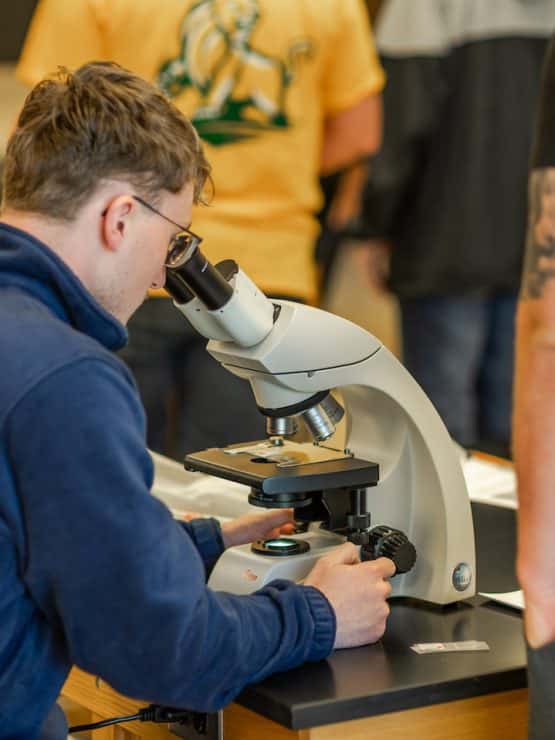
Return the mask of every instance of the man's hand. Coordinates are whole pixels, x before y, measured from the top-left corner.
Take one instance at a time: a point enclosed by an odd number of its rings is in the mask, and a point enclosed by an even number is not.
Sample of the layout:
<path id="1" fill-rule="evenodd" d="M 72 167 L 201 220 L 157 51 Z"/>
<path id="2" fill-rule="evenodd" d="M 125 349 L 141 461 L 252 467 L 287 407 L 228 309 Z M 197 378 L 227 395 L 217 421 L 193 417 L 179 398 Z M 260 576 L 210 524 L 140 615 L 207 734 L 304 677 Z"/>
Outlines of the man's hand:
<path id="1" fill-rule="evenodd" d="M 292 509 L 281 509 L 255 514 L 246 514 L 234 520 L 222 524 L 222 537 L 226 548 L 251 542 L 257 540 L 278 537 L 282 534 L 291 534 L 295 528 Z"/>
<path id="2" fill-rule="evenodd" d="M 327 598 L 335 612 L 337 625 L 335 648 L 352 647 L 375 642 L 383 636 L 389 611 L 387 600 L 392 590 L 388 580 L 395 572 L 395 565 L 390 559 L 382 558 L 372 561 L 360 562 L 357 547 L 351 543 L 346 543 L 320 559 L 305 579 L 303 584 L 312 586 L 320 590 Z"/>

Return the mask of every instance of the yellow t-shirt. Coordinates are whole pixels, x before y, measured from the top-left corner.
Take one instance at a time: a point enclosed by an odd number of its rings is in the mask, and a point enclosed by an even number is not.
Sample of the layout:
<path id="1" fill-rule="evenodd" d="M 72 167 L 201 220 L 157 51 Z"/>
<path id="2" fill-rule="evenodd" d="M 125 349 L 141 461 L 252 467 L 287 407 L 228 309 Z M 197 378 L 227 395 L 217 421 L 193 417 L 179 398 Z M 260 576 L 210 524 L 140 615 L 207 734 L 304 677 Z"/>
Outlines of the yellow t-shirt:
<path id="1" fill-rule="evenodd" d="M 192 228 L 204 237 L 204 251 L 213 262 L 233 257 L 264 291 L 315 300 L 317 283 L 313 255 L 318 226 L 315 216 L 322 203 L 318 179 L 325 117 L 347 109 L 383 88 L 384 76 L 376 56 L 362 0 L 128 0 L 41 0 L 31 25 L 17 70 L 20 78 L 30 86 L 55 71 L 59 64 L 73 69 L 91 60 L 112 60 L 150 80 L 157 82 L 193 121 L 202 138 L 213 169 L 215 195 L 210 207 L 195 208 Z"/>

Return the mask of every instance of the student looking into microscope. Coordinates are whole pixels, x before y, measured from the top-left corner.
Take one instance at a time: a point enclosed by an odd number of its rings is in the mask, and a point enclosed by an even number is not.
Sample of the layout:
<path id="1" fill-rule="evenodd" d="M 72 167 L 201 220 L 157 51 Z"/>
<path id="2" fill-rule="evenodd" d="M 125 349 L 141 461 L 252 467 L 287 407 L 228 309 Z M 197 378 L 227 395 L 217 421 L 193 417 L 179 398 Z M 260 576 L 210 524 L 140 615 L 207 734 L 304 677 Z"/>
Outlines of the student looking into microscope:
<path id="1" fill-rule="evenodd" d="M 145 445 L 145 419 L 134 382 L 124 364 L 113 353 L 127 342 L 125 325 L 152 285 L 163 287 L 168 248 L 176 234 L 189 232 L 193 202 L 199 202 L 210 169 L 193 126 L 158 89 L 135 75 L 111 63 L 92 63 L 36 85 L 26 100 L 6 152 L 0 230 L 0 436 L 0 622 L 0 716 L 3 732 L 12 737 L 65 739 L 67 726 L 55 702 L 72 664 L 101 677 L 122 693 L 163 704 L 210 712 L 227 704 L 248 684 L 305 662 L 323 659 L 334 649 L 378 640 L 385 630 L 393 562 L 384 558 L 360 564 L 356 547 L 348 542 L 320 560 L 301 586 L 281 579 L 248 597 L 210 591 L 205 578 L 224 548 L 272 535 L 290 522 L 291 510 L 265 513 L 220 525 L 212 518 L 176 523 L 167 508 L 150 494 L 154 467 Z"/>

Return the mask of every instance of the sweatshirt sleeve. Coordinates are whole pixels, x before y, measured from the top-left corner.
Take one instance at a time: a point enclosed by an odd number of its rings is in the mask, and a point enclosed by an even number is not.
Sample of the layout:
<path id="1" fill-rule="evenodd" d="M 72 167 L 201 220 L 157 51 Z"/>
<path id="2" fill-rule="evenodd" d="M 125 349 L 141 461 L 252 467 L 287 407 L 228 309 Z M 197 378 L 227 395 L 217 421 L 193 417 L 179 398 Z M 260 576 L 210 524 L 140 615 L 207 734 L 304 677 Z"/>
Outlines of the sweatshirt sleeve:
<path id="1" fill-rule="evenodd" d="M 21 553 L 22 576 L 30 594 L 52 629 L 61 633 L 72 663 L 107 680 L 116 690 L 140 699 L 202 711 L 214 711 L 228 703 L 249 683 L 308 661 L 320 660 L 330 654 L 335 636 L 335 617 L 330 604 L 318 590 L 278 580 L 249 597 L 210 591 L 205 584 L 205 571 L 199 552 L 186 528 L 174 521 L 168 509 L 150 493 L 153 467 L 145 447 L 143 414 L 134 388 L 115 362 L 83 359 L 52 373 L 26 394 L 11 413 L 8 429 L 8 451 L 26 528 L 25 552 Z"/>
<path id="2" fill-rule="evenodd" d="M 333 116 L 354 106 L 369 96 L 379 94 L 383 89 L 385 78 L 377 54 L 367 11 L 362 0 L 317 0 L 322 23 L 327 20 L 328 31 L 322 49 L 325 54 L 325 64 L 321 79 L 322 89 L 322 99 L 326 116 Z"/>
<path id="3" fill-rule="evenodd" d="M 225 548 L 222 535 L 221 527 L 217 519 L 204 517 L 187 522 L 180 522 L 180 523 L 194 543 L 204 563 L 207 576 L 208 576 Z"/>
<path id="4" fill-rule="evenodd" d="M 69 3 L 64 0 L 39 0 L 31 21 L 16 70 L 16 74 L 20 81 L 31 87 L 49 75 L 54 74 L 60 65 L 74 69 L 89 61 L 108 58 L 103 32 L 96 9 L 96 4 L 90 0 L 73 0 Z"/>

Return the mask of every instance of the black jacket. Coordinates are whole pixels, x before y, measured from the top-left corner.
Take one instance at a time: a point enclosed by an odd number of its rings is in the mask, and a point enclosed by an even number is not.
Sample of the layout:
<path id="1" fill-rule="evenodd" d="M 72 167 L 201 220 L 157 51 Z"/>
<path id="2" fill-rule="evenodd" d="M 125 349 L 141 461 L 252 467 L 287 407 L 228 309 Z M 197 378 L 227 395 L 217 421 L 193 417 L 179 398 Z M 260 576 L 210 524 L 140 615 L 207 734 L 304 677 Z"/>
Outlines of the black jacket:
<path id="1" fill-rule="evenodd" d="M 390 288 L 401 297 L 482 294 L 518 290 L 526 229 L 528 163 L 542 67 L 548 39 L 555 27 L 555 2 L 549 0 L 389 0 L 382 10 L 377 29 L 377 42 L 388 80 L 384 95 L 385 123 L 383 148 L 374 160 L 364 199 L 364 226 L 368 236 L 385 238 L 393 244 Z"/>
<path id="2" fill-rule="evenodd" d="M 542 94 L 534 147 L 531 162 L 532 168 L 547 167 L 555 167 L 555 36 L 554 34 L 546 57 L 543 77 Z"/>

